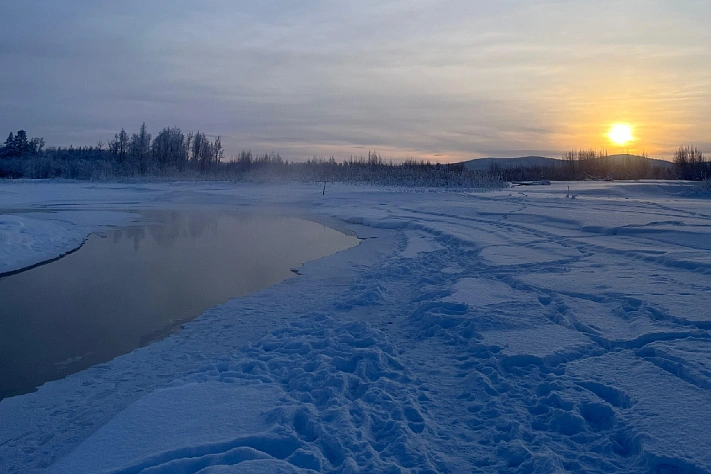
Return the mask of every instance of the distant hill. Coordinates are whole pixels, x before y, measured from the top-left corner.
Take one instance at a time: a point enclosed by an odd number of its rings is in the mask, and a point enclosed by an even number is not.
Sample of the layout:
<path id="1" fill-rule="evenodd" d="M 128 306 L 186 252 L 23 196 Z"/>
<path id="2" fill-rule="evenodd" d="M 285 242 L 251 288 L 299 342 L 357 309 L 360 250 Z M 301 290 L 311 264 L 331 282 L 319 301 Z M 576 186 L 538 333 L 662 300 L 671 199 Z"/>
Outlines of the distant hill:
<path id="1" fill-rule="evenodd" d="M 562 164 L 563 160 L 538 156 L 525 156 L 527 157 L 509 158 L 496 158 L 492 157 L 486 158 L 473 159 L 462 163 L 466 169 L 476 171 L 487 170 L 493 163 L 502 168 L 532 167 L 533 166 L 554 166 Z"/>
<path id="2" fill-rule="evenodd" d="M 503 169 L 507 169 L 523 167 L 541 167 L 560 166 L 565 162 L 561 159 L 557 159 L 539 156 L 525 156 L 527 157 L 509 158 L 494 158 L 494 157 L 474 159 L 468 161 L 462 162 L 466 169 L 476 171 L 488 170 L 491 165 L 494 164 Z M 610 160 L 614 165 L 623 164 L 627 161 L 648 160 L 651 166 L 656 166 L 664 169 L 673 167 L 673 163 L 668 161 L 650 158 L 646 158 L 637 155 L 619 154 L 617 155 L 609 155 L 606 159 Z"/>
<path id="3" fill-rule="evenodd" d="M 641 157 L 643 156 L 624 154 L 618 154 L 616 155 L 611 155 L 606 158 L 615 164 L 621 164 L 625 162 L 625 160 L 647 160 L 651 166 L 659 167 L 665 169 L 674 167 L 674 163 L 669 161 L 659 159 L 649 158 Z"/>

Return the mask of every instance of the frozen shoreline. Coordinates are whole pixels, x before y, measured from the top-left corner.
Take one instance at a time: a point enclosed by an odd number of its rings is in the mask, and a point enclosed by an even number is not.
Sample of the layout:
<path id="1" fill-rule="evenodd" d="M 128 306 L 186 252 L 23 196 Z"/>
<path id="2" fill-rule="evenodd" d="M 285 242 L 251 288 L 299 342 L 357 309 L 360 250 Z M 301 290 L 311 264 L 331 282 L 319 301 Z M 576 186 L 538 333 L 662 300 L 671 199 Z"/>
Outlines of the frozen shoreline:
<path id="1" fill-rule="evenodd" d="M 323 197 L 318 185 L 266 186 L 207 183 L 117 184 L 0 182 L 4 208 L 18 210 L 63 210 L 54 215 L 0 215 L 0 241 L 9 243 L 0 254 L 0 272 L 63 251 L 97 228 L 130 222 L 130 210 L 165 208 L 272 208 L 335 223 L 365 239 L 360 246 L 305 265 L 299 277 L 208 311 L 177 335 L 62 380 L 46 384 L 35 393 L 0 401 L 0 470 L 14 472 L 110 472 L 312 472 L 459 472 L 477 469 L 492 472 L 548 472 L 572 470 L 635 472 L 665 468 L 698 473 L 711 470 L 708 405 L 711 401 L 711 353 L 708 349 L 711 295 L 711 217 L 707 200 L 682 198 L 672 183 L 570 183 L 578 199 L 565 199 L 566 184 L 483 193 L 410 193 L 402 190 L 333 185 Z"/>

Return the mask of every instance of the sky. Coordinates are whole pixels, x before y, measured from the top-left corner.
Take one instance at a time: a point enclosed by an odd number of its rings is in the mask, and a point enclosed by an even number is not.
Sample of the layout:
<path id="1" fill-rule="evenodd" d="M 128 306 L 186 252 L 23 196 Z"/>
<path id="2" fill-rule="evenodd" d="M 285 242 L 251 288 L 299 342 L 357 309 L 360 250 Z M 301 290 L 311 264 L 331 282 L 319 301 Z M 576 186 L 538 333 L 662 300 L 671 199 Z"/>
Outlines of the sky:
<path id="1" fill-rule="evenodd" d="M 567 150 L 579 148 L 638 153 L 668 160 L 679 145 L 693 145 L 711 155 L 711 0 L 357 0 L 283 0 L 243 1 L 221 0 L 4 0 L 0 13 L 0 134 L 25 129 L 30 137 L 42 136 L 50 146 L 95 145 L 99 139 L 106 142 L 122 128 L 135 133 L 143 121 L 154 135 L 167 125 L 221 136 L 229 157 L 246 148 L 258 153 L 277 152 L 291 160 L 333 156 L 339 160 L 373 151 L 396 162 L 409 157 L 449 163 L 479 157 L 560 156 Z M 611 143 L 606 134 L 614 123 L 630 123 L 635 140 L 623 147 Z"/>

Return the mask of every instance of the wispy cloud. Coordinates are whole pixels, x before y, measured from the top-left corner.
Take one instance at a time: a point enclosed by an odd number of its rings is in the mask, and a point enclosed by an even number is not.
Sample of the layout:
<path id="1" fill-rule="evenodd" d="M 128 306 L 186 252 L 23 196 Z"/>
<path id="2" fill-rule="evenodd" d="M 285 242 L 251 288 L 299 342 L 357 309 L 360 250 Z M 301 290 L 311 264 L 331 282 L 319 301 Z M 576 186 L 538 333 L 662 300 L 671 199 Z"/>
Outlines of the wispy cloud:
<path id="1" fill-rule="evenodd" d="M 454 160 L 476 156 L 534 154 L 556 155 L 572 147 L 604 147 L 604 129 L 614 121 L 628 121 L 637 126 L 637 146 L 662 157 L 682 142 L 708 145 L 711 122 L 711 4 L 704 0 L 492 1 L 439 0 L 377 1 L 276 1 L 254 2 L 166 0 L 118 2 L 69 0 L 62 2 L 9 0 L 3 10 L 5 27 L 0 32 L 0 129 L 13 130 L 22 127 L 54 144 L 89 143 L 108 138 L 105 130 L 134 129 L 145 120 L 153 131 L 171 125 L 223 135 L 228 150 L 235 153 L 244 148 L 280 152 L 292 159 L 320 155 L 346 156 L 356 150 L 376 149 L 397 159 L 409 156 Z"/>

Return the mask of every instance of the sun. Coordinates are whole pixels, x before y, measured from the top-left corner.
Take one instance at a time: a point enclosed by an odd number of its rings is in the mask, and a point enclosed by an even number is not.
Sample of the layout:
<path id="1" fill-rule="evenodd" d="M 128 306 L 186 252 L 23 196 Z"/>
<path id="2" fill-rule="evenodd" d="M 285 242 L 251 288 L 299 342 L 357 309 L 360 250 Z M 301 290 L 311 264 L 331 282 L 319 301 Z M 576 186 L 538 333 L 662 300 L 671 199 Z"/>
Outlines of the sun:
<path id="1" fill-rule="evenodd" d="M 612 142 L 613 142 L 617 145 L 622 146 L 635 139 L 632 135 L 632 127 L 628 124 L 621 123 L 617 123 L 612 126 L 608 134 L 608 136 Z"/>

